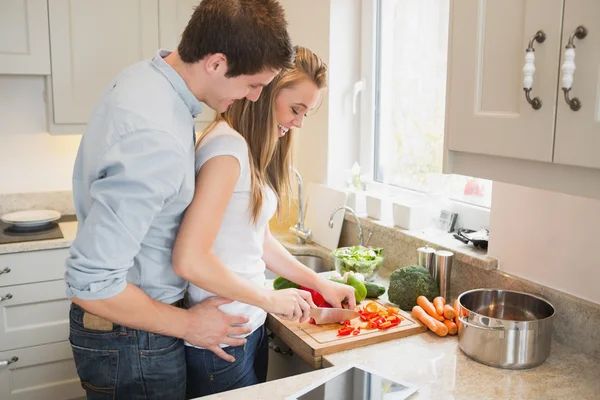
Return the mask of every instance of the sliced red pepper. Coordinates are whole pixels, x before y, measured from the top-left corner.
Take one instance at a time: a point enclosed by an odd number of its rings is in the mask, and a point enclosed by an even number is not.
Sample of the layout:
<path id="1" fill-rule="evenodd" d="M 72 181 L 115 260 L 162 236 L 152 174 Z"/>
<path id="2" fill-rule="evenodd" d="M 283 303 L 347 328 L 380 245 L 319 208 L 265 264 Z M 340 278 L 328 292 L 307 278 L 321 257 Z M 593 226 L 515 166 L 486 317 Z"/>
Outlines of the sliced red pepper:
<path id="1" fill-rule="evenodd" d="M 359 327 L 357 327 L 357 328 L 353 330 L 352 335 L 358 335 L 360 332 L 361 328 Z"/>
<path id="2" fill-rule="evenodd" d="M 333 308 L 330 304 L 325 301 L 321 302 L 323 303 L 314 303 L 318 306 L 316 307 L 325 308 Z"/>
<path id="3" fill-rule="evenodd" d="M 315 322 L 314 318 L 310 317 L 309 322 L 311 324 L 316 324 L 316 320 Z"/>
<path id="4" fill-rule="evenodd" d="M 344 326 L 339 329 L 338 332 L 338 336 L 345 336 L 349 335 L 353 332 L 354 328 L 351 326 L 344 325 Z"/>

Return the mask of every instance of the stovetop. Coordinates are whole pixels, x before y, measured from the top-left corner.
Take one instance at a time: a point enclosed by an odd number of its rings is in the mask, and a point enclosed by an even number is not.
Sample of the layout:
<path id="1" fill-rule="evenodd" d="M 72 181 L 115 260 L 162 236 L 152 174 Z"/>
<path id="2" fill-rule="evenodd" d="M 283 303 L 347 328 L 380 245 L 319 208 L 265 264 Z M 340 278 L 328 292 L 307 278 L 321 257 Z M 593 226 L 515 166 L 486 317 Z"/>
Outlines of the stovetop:
<path id="1" fill-rule="evenodd" d="M 65 222 L 71 222 L 77 220 L 75 215 L 66 215 L 61 217 L 57 222 L 53 222 L 36 228 L 18 228 L 0 221 L 0 244 L 17 243 L 32 241 L 48 240 L 55 239 L 60 239 L 64 237 L 58 223 Z"/>

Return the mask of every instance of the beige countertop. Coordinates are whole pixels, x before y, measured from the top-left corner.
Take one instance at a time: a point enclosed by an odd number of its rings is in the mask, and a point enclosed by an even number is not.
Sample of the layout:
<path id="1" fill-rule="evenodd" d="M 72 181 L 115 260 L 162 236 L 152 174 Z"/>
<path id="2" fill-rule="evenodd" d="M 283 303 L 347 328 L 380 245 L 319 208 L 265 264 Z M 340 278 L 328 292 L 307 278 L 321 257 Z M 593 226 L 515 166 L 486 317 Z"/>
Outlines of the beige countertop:
<path id="1" fill-rule="evenodd" d="M 410 399 L 445 400 L 456 400 L 511 399 L 518 400 L 541 399 L 567 399 L 590 400 L 600 398 L 600 362 L 553 341 L 550 357 L 540 366 L 527 370 L 507 370 L 485 366 L 466 357 L 459 348 L 457 337 L 441 338 L 430 332 L 418 335 L 325 356 L 324 361 L 335 368 L 350 364 L 359 363 L 383 373 L 391 378 L 408 382 L 419 387 L 419 391 Z M 283 399 L 333 371 L 327 368 L 312 372 L 204 398 L 230 400 L 238 399 L 269 400 Z"/>
<path id="2" fill-rule="evenodd" d="M 67 222 L 58 223 L 64 237 L 61 239 L 55 239 L 35 241 L 21 242 L 16 243 L 0 244 L 0 254 L 4 254 L 22 252 L 44 250 L 48 249 L 69 248 L 75 236 L 77 229 L 77 221 Z"/>

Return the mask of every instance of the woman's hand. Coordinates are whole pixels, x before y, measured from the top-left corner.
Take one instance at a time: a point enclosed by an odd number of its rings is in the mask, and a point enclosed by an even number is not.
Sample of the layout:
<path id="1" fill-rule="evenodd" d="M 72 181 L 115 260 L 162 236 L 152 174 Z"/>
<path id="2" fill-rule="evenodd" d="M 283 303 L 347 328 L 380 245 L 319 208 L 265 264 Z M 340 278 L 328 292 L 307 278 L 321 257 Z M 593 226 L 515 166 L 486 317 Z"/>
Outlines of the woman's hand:
<path id="1" fill-rule="evenodd" d="M 319 278 L 316 289 L 331 306 L 335 308 L 342 308 L 342 301 L 347 300 L 349 309 L 354 310 L 356 306 L 355 290 L 352 286 L 339 283 L 322 278 Z"/>
<path id="2" fill-rule="evenodd" d="M 301 324 L 309 319 L 310 308 L 314 308 L 316 307 L 309 292 L 303 290 L 293 289 L 284 289 L 284 290 L 271 291 L 268 308 L 265 308 L 265 311 L 275 314 L 284 319 L 293 321 L 298 320 Z"/>

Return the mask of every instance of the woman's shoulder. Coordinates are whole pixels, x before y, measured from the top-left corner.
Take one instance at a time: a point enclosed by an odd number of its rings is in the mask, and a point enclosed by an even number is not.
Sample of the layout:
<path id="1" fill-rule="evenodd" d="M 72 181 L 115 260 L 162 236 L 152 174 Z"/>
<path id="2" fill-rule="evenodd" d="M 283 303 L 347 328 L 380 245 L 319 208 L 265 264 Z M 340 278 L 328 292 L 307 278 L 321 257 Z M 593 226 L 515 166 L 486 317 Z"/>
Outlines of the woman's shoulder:
<path id="1" fill-rule="evenodd" d="M 209 160 L 214 157 L 227 155 L 235 157 L 239 162 L 242 171 L 248 170 L 249 166 L 248 146 L 246 140 L 238 132 L 233 129 L 225 122 L 220 122 L 205 136 L 201 139 L 200 143 L 195 152 L 195 162 L 196 172 Z"/>
<path id="2" fill-rule="evenodd" d="M 206 135 L 200 143 L 199 149 L 207 145 L 212 142 L 229 143 L 236 143 L 239 145 L 243 145 L 247 149 L 247 144 L 245 138 L 238 132 L 230 126 L 225 121 L 221 121 L 215 125 L 211 131 Z"/>

